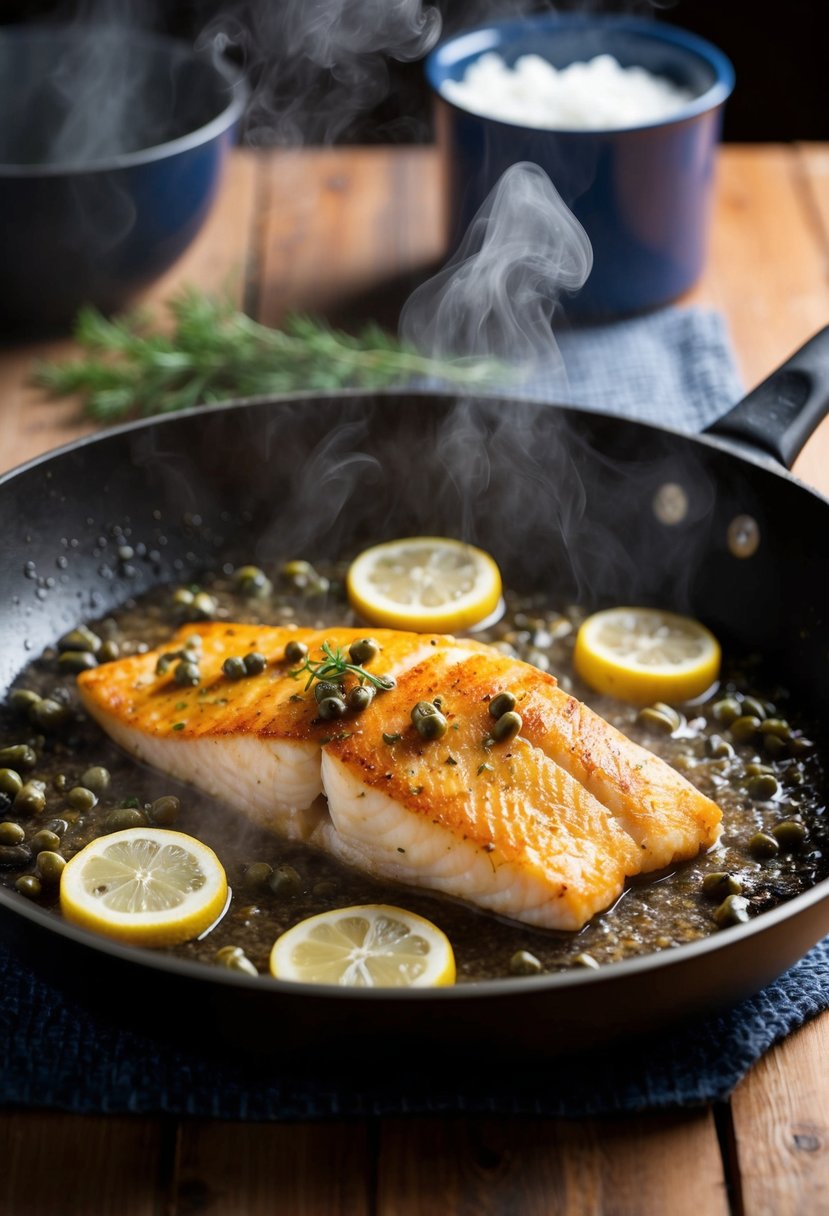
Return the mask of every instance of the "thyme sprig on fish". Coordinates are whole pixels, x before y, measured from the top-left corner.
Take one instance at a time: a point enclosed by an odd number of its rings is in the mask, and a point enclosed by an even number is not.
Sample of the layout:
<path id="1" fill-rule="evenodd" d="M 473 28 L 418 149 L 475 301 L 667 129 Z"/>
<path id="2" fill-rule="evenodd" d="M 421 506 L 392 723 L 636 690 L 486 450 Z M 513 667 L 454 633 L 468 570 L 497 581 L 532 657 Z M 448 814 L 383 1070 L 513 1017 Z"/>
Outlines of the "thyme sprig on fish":
<path id="1" fill-rule="evenodd" d="M 280 330 L 264 326 L 236 309 L 231 300 L 189 286 L 166 303 L 173 322 L 170 333 L 155 328 L 147 314 L 137 313 L 110 320 L 91 307 L 78 314 L 74 336 L 84 353 L 81 358 L 35 364 L 33 380 L 55 397 L 79 395 L 88 416 L 110 423 L 127 417 L 161 414 L 228 399 L 301 390 L 378 389 L 422 379 L 472 387 L 507 382 L 507 365 L 484 359 L 435 360 L 423 356 L 375 324 L 368 324 L 356 335 L 333 329 L 321 320 L 298 314 L 287 316 Z"/>
<path id="2" fill-rule="evenodd" d="M 350 661 L 347 652 L 339 647 L 334 647 L 327 641 L 322 643 L 321 648 L 324 657 L 314 663 L 308 655 L 301 666 L 290 671 L 292 678 L 300 678 L 303 674 L 308 673 L 305 690 L 310 689 L 314 681 L 340 683 L 348 673 L 356 676 L 361 686 L 367 682 L 378 691 L 388 691 L 396 685 L 392 677 L 372 674 L 363 667 Z"/>

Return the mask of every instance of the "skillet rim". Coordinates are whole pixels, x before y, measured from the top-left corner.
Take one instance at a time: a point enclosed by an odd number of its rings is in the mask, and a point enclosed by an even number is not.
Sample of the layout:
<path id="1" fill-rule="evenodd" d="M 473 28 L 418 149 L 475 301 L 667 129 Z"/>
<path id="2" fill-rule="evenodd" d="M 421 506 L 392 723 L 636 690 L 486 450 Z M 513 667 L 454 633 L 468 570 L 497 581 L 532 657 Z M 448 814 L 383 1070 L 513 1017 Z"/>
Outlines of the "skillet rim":
<path id="1" fill-rule="evenodd" d="M 66 922 L 54 913 L 27 902 L 10 889 L 0 886 L 0 908 L 93 952 L 99 952 L 125 962 L 203 982 L 217 983 L 264 993 L 263 978 L 276 995 L 336 1002 L 391 1001 L 441 1002 L 506 997 L 518 992 L 535 994 L 631 979 L 639 973 L 659 972 L 708 954 L 716 954 L 766 932 L 829 898 L 829 876 L 811 888 L 744 924 L 713 932 L 705 938 L 611 963 L 596 970 L 562 971 L 533 976 L 474 981 L 442 988 L 360 989 L 277 980 L 264 972 L 255 977 L 131 945 L 127 946 Z M 441 390 L 399 388 L 373 389 L 310 390 L 236 398 L 166 414 L 140 418 L 85 434 L 40 454 L 0 474 L 0 490 L 13 479 L 61 457 L 93 445 L 183 419 L 290 402 L 339 399 L 356 400 L 398 398 L 431 400 L 462 396 L 523 407 L 549 407 L 577 416 L 595 417 L 611 424 L 632 425 L 701 445 L 781 478 L 829 507 L 829 497 L 807 485 L 768 454 L 715 435 L 691 432 L 564 403 L 498 393 L 459 394 Z"/>

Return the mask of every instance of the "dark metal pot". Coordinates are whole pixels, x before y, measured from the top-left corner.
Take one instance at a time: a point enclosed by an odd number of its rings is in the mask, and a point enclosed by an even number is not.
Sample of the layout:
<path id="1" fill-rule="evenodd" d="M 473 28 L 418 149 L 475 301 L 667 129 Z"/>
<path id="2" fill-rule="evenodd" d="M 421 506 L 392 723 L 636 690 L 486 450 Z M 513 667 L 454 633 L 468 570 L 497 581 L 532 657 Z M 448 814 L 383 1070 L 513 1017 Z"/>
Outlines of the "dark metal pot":
<path id="1" fill-rule="evenodd" d="M 85 303 L 109 312 L 123 306 L 138 288 L 156 278 L 178 258 L 199 231 L 215 196 L 224 159 L 246 99 L 246 88 L 230 67 L 174 39 L 121 28 L 80 24 L 70 27 L 9 27 L 0 32 L 0 326 L 6 334 L 67 327 Z"/>
<path id="2" fill-rule="evenodd" d="M 5 689 L 28 659 L 69 627 L 163 581 L 178 581 L 219 560 L 267 562 L 291 555 L 337 557 L 366 542 L 407 533 L 463 536 L 492 550 L 509 585 L 548 589 L 558 602 L 577 594 L 589 607 L 603 601 L 668 604 L 704 619 L 731 649 L 758 651 L 818 723 L 829 720 L 825 587 L 829 561 L 829 503 L 784 472 L 773 456 L 790 462 L 829 404 L 829 328 L 703 437 L 695 437 L 564 407 L 501 399 L 461 400 L 440 395 L 340 393 L 242 402 L 126 426 L 37 460 L 0 480 L 0 638 L 0 690 Z M 0 888 L 0 934 L 32 965 L 101 1008 L 113 1001 L 117 1015 L 159 1028 L 158 1009 L 177 1011 L 162 1024 L 260 1053 L 366 1044 L 438 1043 L 445 1048 L 549 1054 L 640 1032 L 740 999 L 766 985 L 829 931 L 829 880 L 780 907 L 703 941 L 591 972 L 494 981 L 431 991 L 332 990 L 273 982 L 118 945 L 74 928 L 8 890 Z M 126 529 L 137 557 L 127 572 L 110 556 L 118 529 Z"/>

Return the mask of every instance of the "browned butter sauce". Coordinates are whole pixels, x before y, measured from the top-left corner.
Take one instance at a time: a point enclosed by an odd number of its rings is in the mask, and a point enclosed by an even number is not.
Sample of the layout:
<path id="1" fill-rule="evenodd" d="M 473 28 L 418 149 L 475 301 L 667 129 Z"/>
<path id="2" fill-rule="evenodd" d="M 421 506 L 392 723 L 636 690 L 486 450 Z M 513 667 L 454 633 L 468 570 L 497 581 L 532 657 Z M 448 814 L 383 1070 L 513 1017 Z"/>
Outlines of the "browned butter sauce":
<path id="1" fill-rule="evenodd" d="M 130 806 L 146 816 L 148 805 L 161 796 L 175 794 L 182 805 L 173 827 L 209 843 L 223 862 L 233 894 L 226 916 L 202 939 L 173 948 L 175 955 L 212 964 L 222 946 L 239 946 L 260 972 L 267 972 L 268 956 L 276 936 L 302 919 L 328 909 L 363 903 L 395 903 L 427 917 L 445 930 L 455 950 L 460 983 L 504 976 L 516 971 L 515 953 L 527 950 L 545 972 L 596 964 L 603 966 L 634 955 L 662 950 L 718 932 L 714 914 L 719 902 L 702 892 L 704 875 L 725 870 L 739 880 L 752 917 L 806 889 L 829 873 L 822 765 L 816 751 L 804 744 L 799 755 L 769 755 L 760 736 L 741 742 L 716 717 L 715 707 L 727 696 L 754 696 L 769 717 L 782 718 L 805 737 L 809 728 L 784 688 L 764 685 L 750 660 L 725 662 L 720 687 L 701 704 L 679 706 L 680 726 L 669 735 L 648 725 L 633 707 L 591 693 L 573 675 L 572 651 L 580 610 L 509 594 L 506 614 L 496 625 L 475 635 L 555 674 L 564 687 L 589 704 L 623 732 L 661 756 L 722 807 L 724 827 L 721 842 L 712 852 L 674 870 L 630 884 L 613 908 L 597 916 L 578 934 L 554 933 L 507 922 L 445 898 L 365 876 L 301 844 L 288 843 L 259 830 L 229 808 L 125 757 L 80 710 L 72 675 L 58 671 L 57 650 L 49 650 L 27 668 L 16 685 L 65 702 L 71 709 L 67 722 L 46 733 L 6 708 L 0 722 L 0 747 L 29 743 L 37 754 L 35 769 L 22 775 L 45 783 L 46 808 L 35 814 L 18 814 L 7 798 L 0 820 L 19 823 L 25 834 L 23 855 L 0 851 L 0 881 L 13 886 L 22 875 L 35 873 L 34 858 L 25 856 L 37 831 L 55 830 L 66 860 L 106 829 L 105 822 L 115 808 Z M 259 598 L 238 594 L 229 570 L 199 586 L 213 598 L 218 619 L 313 626 L 356 624 L 340 591 L 341 569 L 324 571 L 331 586 L 321 594 L 315 581 L 274 578 L 274 591 Z M 115 616 L 90 626 L 123 655 L 163 643 L 192 609 L 175 604 L 175 588 L 166 587 L 125 606 Z M 798 849 L 760 858 L 748 848 L 751 838 L 791 819 L 804 825 L 805 837 Z M 73 808 L 67 795 L 91 765 L 102 765 L 111 773 L 111 782 L 92 810 Z M 758 765 L 771 771 L 779 787 L 770 799 L 757 797 Z M 38 900 L 59 914 L 55 886 L 44 885 Z"/>

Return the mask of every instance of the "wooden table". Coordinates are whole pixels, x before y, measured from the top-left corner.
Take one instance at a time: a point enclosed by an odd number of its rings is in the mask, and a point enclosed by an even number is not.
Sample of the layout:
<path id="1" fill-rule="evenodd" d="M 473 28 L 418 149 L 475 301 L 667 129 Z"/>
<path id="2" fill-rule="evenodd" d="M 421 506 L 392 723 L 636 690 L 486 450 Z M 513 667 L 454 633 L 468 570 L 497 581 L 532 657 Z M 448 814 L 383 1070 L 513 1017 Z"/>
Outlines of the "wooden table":
<path id="1" fill-rule="evenodd" d="M 829 1211 L 829 1018 L 827 1013 L 771 1051 L 749 1074 L 723 1108 L 595 1121 L 475 1119 L 391 1119 L 343 1124 L 260 1125 L 128 1117 L 85 1117 L 30 1111 L 0 1113 L 0 1216 L 157 1215 L 294 1213 L 309 1216 L 507 1215 L 706 1216 L 810 1216 Z M 441 162 L 434 147 L 235 153 L 216 209 L 194 248 L 148 296 L 153 303 L 185 281 L 216 287 L 228 284 L 245 307 L 267 323 L 277 323 L 286 307 L 344 313 L 367 308 L 382 313 L 394 296 L 387 284 L 404 281 L 442 253 Z M 705 277 L 688 299 L 724 312 L 747 386 L 760 380 L 809 335 L 829 321 L 829 146 L 729 146 L 721 154 L 711 255 Z M 33 356 L 71 351 L 67 342 L 0 351 L 0 468 L 13 465 L 89 429 L 70 404 L 45 403 L 26 381 Z M 795 469 L 803 479 L 829 494 L 829 419 L 802 452 Z"/>

